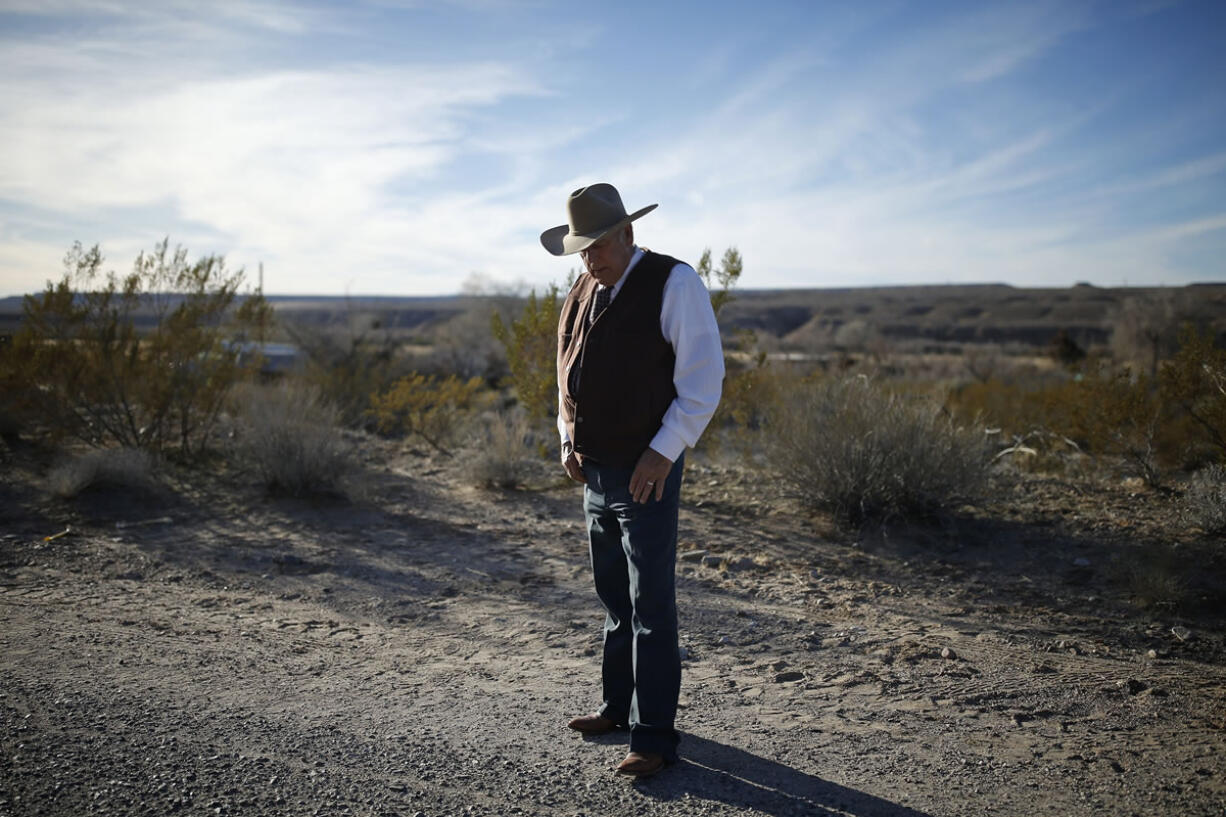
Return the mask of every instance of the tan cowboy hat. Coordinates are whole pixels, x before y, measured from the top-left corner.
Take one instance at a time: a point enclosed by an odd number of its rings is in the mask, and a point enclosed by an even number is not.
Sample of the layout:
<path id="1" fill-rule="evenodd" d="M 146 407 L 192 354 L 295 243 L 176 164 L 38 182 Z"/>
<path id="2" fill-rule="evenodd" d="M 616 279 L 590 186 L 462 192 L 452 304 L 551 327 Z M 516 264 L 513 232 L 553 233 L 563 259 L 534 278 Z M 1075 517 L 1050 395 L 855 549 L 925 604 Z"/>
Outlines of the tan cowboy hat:
<path id="1" fill-rule="evenodd" d="M 582 251 L 605 235 L 643 216 L 659 205 L 653 204 L 627 215 L 618 191 L 608 183 L 598 183 L 574 191 L 567 200 L 568 224 L 552 228 L 542 233 L 540 240 L 547 251 L 556 256 L 574 254 Z"/>

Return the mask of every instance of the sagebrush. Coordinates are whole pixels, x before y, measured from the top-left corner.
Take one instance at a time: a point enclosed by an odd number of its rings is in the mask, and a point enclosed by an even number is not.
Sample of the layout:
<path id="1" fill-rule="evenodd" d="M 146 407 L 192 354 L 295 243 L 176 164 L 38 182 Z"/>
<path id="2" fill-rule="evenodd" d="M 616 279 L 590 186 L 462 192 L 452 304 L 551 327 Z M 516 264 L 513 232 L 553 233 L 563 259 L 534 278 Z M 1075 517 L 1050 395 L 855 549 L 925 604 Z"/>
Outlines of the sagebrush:
<path id="1" fill-rule="evenodd" d="M 810 510 L 830 512 L 837 521 L 850 525 L 876 521 L 915 519 L 929 516 L 980 497 L 987 481 L 991 458 L 982 427 L 958 424 L 936 404 L 925 396 L 894 393 L 863 376 L 815 381 L 798 386 L 771 419 L 768 430 L 772 466 L 782 484 Z"/>
<path id="2" fill-rule="evenodd" d="M 244 458 L 258 473 L 266 490 L 271 493 L 298 496 L 313 494 L 341 494 L 346 478 L 354 471 L 355 463 L 352 448 L 345 439 L 340 427 L 341 413 L 337 407 L 325 399 L 316 387 L 289 382 L 276 385 L 250 386 L 238 391 L 235 402 L 235 412 L 240 422 L 238 447 Z"/>
<path id="3" fill-rule="evenodd" d="M 506 489 L 524 486 L 538 469 L 540 464 L 533 431 L 523 409 L 488 413 L 484 418 L 477 438 L 479 445 L 466 466 L 466 473 L 471 483 L 478 487 Z"/>

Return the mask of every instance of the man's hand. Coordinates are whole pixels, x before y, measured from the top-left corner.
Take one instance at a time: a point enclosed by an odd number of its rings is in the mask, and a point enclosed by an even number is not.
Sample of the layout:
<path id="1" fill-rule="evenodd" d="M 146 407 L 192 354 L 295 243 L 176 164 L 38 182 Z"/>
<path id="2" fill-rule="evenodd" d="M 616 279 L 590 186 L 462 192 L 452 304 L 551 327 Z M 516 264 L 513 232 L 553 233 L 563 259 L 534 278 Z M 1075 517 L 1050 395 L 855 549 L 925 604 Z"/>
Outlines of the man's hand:
<path id="1" fill-rule="evenodd" d="M 572 451 L 568 451 L 563 464 L 568 477 L 572 480 L 581 483 L 586 483 L 586 477 L 581 465 L 576 454 Z"/>
<path id="2" fill-rule="evenodd" d="M 634 502 L 645 503 L 653 492 L 657 501 L 661 500 L 664 489 L 664 483 L 672 469 L 674 463 L 648 446 L 640 457 L 630 479 L 629 488 Z"/>

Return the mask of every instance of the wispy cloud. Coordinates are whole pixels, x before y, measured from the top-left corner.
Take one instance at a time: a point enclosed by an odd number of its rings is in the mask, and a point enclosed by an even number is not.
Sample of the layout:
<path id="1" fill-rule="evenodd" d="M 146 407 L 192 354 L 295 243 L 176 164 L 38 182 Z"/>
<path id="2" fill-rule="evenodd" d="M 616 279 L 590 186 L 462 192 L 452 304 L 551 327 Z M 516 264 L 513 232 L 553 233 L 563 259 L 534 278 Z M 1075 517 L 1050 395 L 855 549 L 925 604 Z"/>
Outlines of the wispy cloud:
<path id="1" fill-rule="evenodd" d="M 494 62 L 452 65 L 329 66 L 313 71 L 277 71 L 202 78 L 178 65 L 148 81 L 153 66 L 138 58 L 119 68 L 91 54 L 114 50 L 106 42 L 97 42 L 86 52 L 37 44 L 9 51 L 0 63 L 15 80 L 0 91 L 0 140 L 8 148 L 0 166 L 0 198 L 66 214 L 82 215 L 125 208 L 162 209 L 157 223 L 129 226 L 117 235 L 119 247 L 136 243 L 134 234 L 194 233 L 249 259 L 276 259 L 289 286 L 293 269 L 310 269 L 321 286 L 374 272 L 380 285 L 428 289 L 436 282 L 414 277 L 442 267 L 412 264 L 416 259 L 436 262 L 429 245 L 446 238 L 421 228 L 430 208 L 419 192 L 442 166 L 459 160 L 469 113 L 513 97 L 540 93 L 538 85 L 514 66 Z M 266 9 L 257 21 L 273 25 Z"/>
<path id="2" fill-rule="evenodd" d="M 492 0 L 425 3 L 372 0 L 358 4 L 263 2 L 145 4 L 131 0 L 49 0 L 1 5 L 0 14 L 23 23 L 19 34 L 0 34 L 0 212 L 0 282 L 9 292 L 32 288 L 56 271 L 67 242 L 101 240 L 118 261 L 167 233 L 197 252 L 225 252 L 235 264 L 266 262 L 270 289 L 369 292 L 454 291 L 468 273 L 541 284 L 563 273 L 566 264 L 543 256 L 535 236 L 563 219 L 565 194 L 593 180 L 615 181 L 631 207 L 659 200 L 662 208 L 639 225 L 645 243 L 692 259 L 706 246 L 739 245 L 747 260 L 746 285 L 762 286 L 999 279 L 1053 283 L 1093 277 L 1205 276 L 1172 260 L 1180 241 L 1221 242 L 1220 211 L 1210 192 L 1226 170 L 1221 141 L 1188 136 L 1226 128 L 1220 98 L 1190 94 L 1139 112 L 1135 79 L 1078 63 L 1081 46 L 1092 39 L 1101 54 L 1137 14 L 1183 15 L 1183 7 L 1123 8 L 1082 3 L 885 3 L 782 13 L 728 17 L 711 46 L 686 39 L 690 18 L 675 11 L 653 11 L 655 39 L 628 47 L 621 18 L 580 11 L 562 17 L 550 2 L 514 6 Z"/>

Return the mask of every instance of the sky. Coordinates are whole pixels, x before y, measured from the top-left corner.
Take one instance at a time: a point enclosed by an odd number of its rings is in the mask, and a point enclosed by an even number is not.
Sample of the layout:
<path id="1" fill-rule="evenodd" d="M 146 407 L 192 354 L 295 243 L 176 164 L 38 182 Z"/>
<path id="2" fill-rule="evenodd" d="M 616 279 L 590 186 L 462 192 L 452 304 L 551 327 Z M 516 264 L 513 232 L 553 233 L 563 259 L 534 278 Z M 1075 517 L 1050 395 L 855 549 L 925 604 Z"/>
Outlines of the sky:
<path id="1" fill-rule="evenodd" d="M 577 257 L 554 258 L 541 249 L 539 233 L 566 221 L 566 196 L 600 180 L 618 186 L 628 210 L 660 204 L 634 226 L 640 244 L 695 263 L 704 249 L 738 248 L 745 262 L 740 287 L 767 288 L 999 282 L 1025 287 L 1176 285 L 1226 279 L 1226 6 L 1219 0 L 773 2 L 555 2 L 548 0 L 358 0 L 351 2 L 144 0 L 0 0 L 0 296 L 35 292 L 63 275 L 63 258 L 74 242 L 100 245 L 109 269 L 127 272 L 138 254 L 167 237 L 194 258 L 215 253 L 254 284 L 262 264 L 267 294 L 423 295 L 547 286 L 581 265 Z"/>

